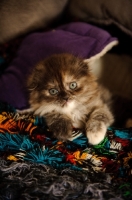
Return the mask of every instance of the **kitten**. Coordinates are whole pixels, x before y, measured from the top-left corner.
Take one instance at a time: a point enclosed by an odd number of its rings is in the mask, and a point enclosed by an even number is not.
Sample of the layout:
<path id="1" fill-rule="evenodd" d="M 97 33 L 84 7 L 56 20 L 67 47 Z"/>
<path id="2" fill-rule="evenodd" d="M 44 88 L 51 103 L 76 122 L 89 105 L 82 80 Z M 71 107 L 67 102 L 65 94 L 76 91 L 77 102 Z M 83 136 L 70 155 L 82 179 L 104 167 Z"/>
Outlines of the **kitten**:
<path id="1" fill-rule="evenodd" d="M 108 126 L 112 124 L 113 120 L 113 116 L 107 104 L 109 96 L 101 89 L 96 80 L 94 76 L 90 71 L 89 66 L 81 59 L 70 54 L 62 54 L 58 55 L 53 55 L 37 64 L 27 80 L 27 86 L 30 92 L 29 95 L 29 100 L 30 106 L 36 115 L 43 116 L 45 117 L 49 130 L 53 132 L 54 136 L 59 139 L 64 141 L 71 137 L 73 127 L 85 130 L 89 143 L 94 145 L 100 143 L 104 139 L 106 132 Z"/>

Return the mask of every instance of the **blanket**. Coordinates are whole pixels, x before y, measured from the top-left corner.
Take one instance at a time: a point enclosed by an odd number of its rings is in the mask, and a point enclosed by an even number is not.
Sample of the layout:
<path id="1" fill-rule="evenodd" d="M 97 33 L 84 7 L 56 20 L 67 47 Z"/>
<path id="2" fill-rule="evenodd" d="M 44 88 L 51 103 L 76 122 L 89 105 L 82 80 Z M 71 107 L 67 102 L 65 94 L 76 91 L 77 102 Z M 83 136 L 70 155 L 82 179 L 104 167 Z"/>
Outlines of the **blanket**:
<path id="1" fill-rule="evenodd" d="M 105 138 L 100 144 L 93 146 L 90 145 L 84 133 L 80 130 L 73 130 L 72 139 L 65 142 L 58 141 L 57 139 L 52 137 L 52 133 L 48 131 L 44 118 L 35 116 L 32 114 L 27 114 L 25 115 L 17 113 L 13 107 L 7 104 L 1 103 L 0 106 L 0 181 L 0 199 L 79 199 L 132 199 L 132 130 L 130 129 L 122 130 L 124 129 L 117 129 L 110 127 Z"/>

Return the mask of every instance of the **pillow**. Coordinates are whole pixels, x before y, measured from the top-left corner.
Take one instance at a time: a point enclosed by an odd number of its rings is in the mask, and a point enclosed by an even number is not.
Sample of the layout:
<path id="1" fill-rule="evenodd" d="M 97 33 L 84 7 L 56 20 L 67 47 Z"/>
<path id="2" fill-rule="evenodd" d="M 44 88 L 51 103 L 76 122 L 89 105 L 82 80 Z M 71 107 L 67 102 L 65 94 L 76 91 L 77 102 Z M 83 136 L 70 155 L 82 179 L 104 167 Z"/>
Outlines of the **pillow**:
<path id="1" fill-rule="evenodd" d="M 106 53 L 109 49 L 118 44 L 117 39 L 113 37 L 107 32 L 101 29 L 86 23 L 77 22 L 75 23 L 70 23 L 59 27 L 54 30 L 52 30 L 45 32 L 36 32 L 28 35 L 22 42 L 13 61 L 10 64 L 4 71 L 0 77 L 0 100 L 8 103 L 18 109 L 23 109 L 28 107 L 28 98 L 25 87 L 25 80 L 30 71 L 36 63 L 45 58 L 53 54 L 64 53 L 71 53 L 75 55 L 91 61 L 101 56 Z"/>
<path id="2" fill-rule="evenodd" d="M 34 31 L 34 30 L 47 27 L 57 19 L 63 12 L 68 0 L 56 0 L 58 1 L 52 0 L 24 0 L 20 1 L 18 0 L 14 0 L 6 1 L 8 0 L 4 0 L 0 1 L 0 43 L 2 43 L 10 39 L 12 39 L 19 35 L 28 33 L 30 31 Z"/>
<path id="3" fill-rule="evenodd" d="M 128 0 L 112 0 L 108 1 L 100 0 L 96 1 L 98 0 L 71 0 L 69 3 L 68 10 L 69 14 L 75 18 L 76 18 L 79 20 L 98 25 L 102 25 L 106 27 L 107 27 L 110 25 L 114 25 L 119 28 L 119 29 L 125 33 L 130 36 L 132 36 L 132 1 Z"/>

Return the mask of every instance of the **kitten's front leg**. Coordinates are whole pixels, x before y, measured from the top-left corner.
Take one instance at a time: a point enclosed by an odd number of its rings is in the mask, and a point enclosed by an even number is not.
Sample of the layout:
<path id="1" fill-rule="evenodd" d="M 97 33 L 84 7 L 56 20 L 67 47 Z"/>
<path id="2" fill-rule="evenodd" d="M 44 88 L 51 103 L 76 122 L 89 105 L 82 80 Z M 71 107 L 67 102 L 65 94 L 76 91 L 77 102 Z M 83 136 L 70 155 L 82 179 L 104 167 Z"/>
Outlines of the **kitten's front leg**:
<path id="1" fill-rule="evenodd" d="M 22 110 L 16 109 L 16 112 L 22 115 L 26 114 L 33 113 L 33 109 L 31 108 L 26 109 Z"/>
<path id="2" fill-rule="evenodd" d="M 99 144 L 104 138 L 106 134 L 107 130 L 107 127 L 111 125 L 112 124 L 114 119 L 113 120 L 113 116 L 112 114 L 109 110 L 107 106 L 103 106 L 103 107 L 95 109 L 89 116 L 87 121 L 86 124 L 86 133 L 89 143 L 93 145 Z"/>
<path id="3" fill-rule="evenodd" d="M 54 137 L 55 137 L 60 140 L 62 141 L 66 141 L 67 139 L 71 138 L 72 134 L 72 125 L 71 121 L 67 116 L 57 113 L 49 113 L 44 116 L 47 124 L 49 128 L 50 131 L 53 132 Z"/>

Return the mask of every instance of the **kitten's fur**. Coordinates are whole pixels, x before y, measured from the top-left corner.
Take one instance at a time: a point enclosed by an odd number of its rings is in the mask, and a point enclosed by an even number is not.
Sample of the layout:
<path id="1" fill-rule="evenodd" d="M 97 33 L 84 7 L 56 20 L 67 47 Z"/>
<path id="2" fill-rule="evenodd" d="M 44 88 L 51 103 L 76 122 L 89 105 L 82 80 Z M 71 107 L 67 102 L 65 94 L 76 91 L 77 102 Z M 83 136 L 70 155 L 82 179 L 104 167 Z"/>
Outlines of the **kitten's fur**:
<path id="1" fill-rule="evenodd" d="M 106 133 L 107 128 L 113 121 L 113 116 L 107 104 L 109 95 L 106 94 L 103 89 L 101 89 L 92 73 L 91 73 L 87 64 L 81 59 L 69 54 L 63 54 L 59 55 L 53 55 L 39 63 L 34 69 L 28 79 L 27 84 L 28 88 L 30 92 L 29 98 L 29 102 L 32 110 L 34 111 L 36 115 L 44 116 L 48 125 L 50 129 L 58 139 L 65 140 L 71 137 L 73 127 L 78 128 L 85 129 L 87 138 L 91 144 L 97 144 L 102 141 Z M 54 92 L 53 87 L 59 92 L 55 95 L 49 93 Z M 72 87 L 72 89 L 69 88 Z"/>

